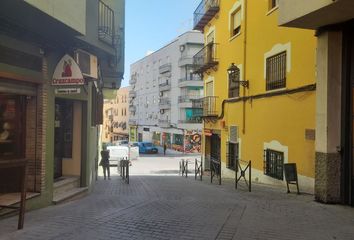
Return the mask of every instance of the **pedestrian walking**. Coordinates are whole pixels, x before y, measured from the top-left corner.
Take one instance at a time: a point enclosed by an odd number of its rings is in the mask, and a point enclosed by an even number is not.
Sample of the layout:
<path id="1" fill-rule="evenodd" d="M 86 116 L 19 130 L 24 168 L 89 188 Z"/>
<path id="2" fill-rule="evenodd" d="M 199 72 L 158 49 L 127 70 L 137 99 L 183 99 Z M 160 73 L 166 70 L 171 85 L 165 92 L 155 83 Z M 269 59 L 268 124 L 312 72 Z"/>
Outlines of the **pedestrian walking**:
<path id="1" fill-rule="evenodd" d="M 106 147 L 107 146 L 104 146 L 102 151 L 101 152 L 101 157 L 100 166 L 102 166 L 103 170 L 104 178 L 106 181 L 106 176 L 108 176 L 109 181 L 110 179 L 110 168 L 109 159 L 110 157 L 109 152 Z"/>
<path id="2" fill-rule="evenodd" d="M 166 154 L 166 152 L 167 146 L 165 142 L 163 147 L 164 153 L 165 156 Z"/>

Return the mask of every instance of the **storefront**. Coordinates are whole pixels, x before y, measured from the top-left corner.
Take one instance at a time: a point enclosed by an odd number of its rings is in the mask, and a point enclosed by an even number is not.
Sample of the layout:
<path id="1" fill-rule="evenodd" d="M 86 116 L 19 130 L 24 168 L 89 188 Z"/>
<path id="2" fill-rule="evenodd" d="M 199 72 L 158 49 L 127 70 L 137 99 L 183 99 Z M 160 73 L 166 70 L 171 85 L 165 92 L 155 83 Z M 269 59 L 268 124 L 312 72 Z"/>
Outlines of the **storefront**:
<path id="1" fill-rule="evenodd" d="M 172 149 L 176 151 L 183 152 L 184 150 L 184 138 L 183 134 L 173 134 L 173 140 Z"/>
<path id="2" fill-rule="evenodd" d="M 27 175 L 27 192 L 41 192 L 42 183 L 41 182 L 41 175 L 43 171 L 41 165 L 43 160 L 40 152 L 41 134 L 40 130 L 42 126 L 42 122 L 38 120 L 40 112 L 39 111 L 37 97 L 37 85 L 13 79 L 3 78 L 0 77 L 0 160 L 5 160 L 26 159 L 28 168 Z M 0 188 L 0 192 L 5 193 L 18 190 L 16 186 L 18 186 L 20 178 L 16 178 L 13 172 L 7 170 L 4 172 L 0 170 L 1 179 Z"/>

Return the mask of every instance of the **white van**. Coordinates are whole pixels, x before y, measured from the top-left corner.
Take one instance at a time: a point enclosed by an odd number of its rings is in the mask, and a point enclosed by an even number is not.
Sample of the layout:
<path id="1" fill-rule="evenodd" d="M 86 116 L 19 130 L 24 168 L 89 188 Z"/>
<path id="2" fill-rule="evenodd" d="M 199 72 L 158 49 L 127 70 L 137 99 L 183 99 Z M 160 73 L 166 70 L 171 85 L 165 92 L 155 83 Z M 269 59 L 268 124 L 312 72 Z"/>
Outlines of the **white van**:
<path id="1" fill-rule="evenodd" d="M 139 156 L 139 148 L 137 147 L 119 146 L 108 146 L 107 149 L 110 153 L 110 157 L 109 159 L 110 165 L 117 165 L 120 160 L 129 158 L 129 149 L 130 151 L 130 160 L 136 160 Z"/>

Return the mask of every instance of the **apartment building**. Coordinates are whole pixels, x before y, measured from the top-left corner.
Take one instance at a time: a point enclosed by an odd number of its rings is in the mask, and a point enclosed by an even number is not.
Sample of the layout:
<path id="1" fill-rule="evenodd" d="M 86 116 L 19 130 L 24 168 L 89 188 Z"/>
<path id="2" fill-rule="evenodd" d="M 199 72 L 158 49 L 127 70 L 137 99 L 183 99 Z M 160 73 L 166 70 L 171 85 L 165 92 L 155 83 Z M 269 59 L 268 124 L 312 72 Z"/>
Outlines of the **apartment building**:
<path id="1" fill-rule="evenodd" d="M 149 55 L 139 60 L 131 65 L 131 73 L 130 80 L 131 90 L 129 94 L 130 128 L 130 141 L 151 141 L 160 146 L 166 144 L 168 148 L 183 152 L 200 152 L 200 137 L 202 126 L 200 115 L 201 108 L 195 105 L 193 101 L 203 96 L 203 84 L 202 79 L 198 76 L 193 74 L 193 56 L 203 47 L 203 35 L 198 31 L 189 31 L 181 35 L 165 46 Z"/>
<path id="2" fill-rule="evenodd" d="M 99 126 L 102 122 L 103 94 L 106 90 L 119 88 L 124 72 L 124 0 L 114 1 L 88 1 L 84 0 L 42 1 L 27 0 L 21 1 L 1 0 L 0 15 L 0 130 L 1 134 L 0 145 L 0 198 L 6 198 L 7 192 L 15 192 L 20 179 L 15 179 L 18 173 L 2 168 L 4 162 L 16 162 L 24 159 L 27 166 L 27 175 L 26 188 L 28 195 L 27 205 L 29 209 L 37 208 L 60 202 L 91 191 L 94 186 L 98 161 L 98 136 Z M 68 192 L 59 191 L 60 186 L 67 187 Z M 10 203 L 16 203 L 17 199 L 13 198 Z"/>
<path id="3" fill-rule="evenodd" d="M 203 145 L 203 156 L 206 167 L 216 171 L 222 178 L 227 177 L 234 178 L 238 159 L 241 164 L 252 161 L 252 181 L 277 185 L 284 185 L 284 163 L 296 163 L 301 191 L 314 192 L 315 160 L 315 105 L 316 101 L 315 60 L 316 39 L 312 30 L 282 28 L 278 26 L 278 1 L 268 0 L 261 1 L 253 0 L 202 0 L 194 13 L 194 29 L 204 31 L 205 47 L 194 56 L 195 73 L 203 76 L 204 82 L 205 96 L 201 102 L 203 109 L 202 115 L 204 126 L 202 139 Z"/>
<path id="4" fill-rule="evenodd" d="M 308 29 L 316 30 L 317 43 L 316 62 L 317 70 L 316 79 L 317 83 L 316 96 L 316 142 L 315 149 L 316 153 L 315 164 L 315 198 L 319 201 L 330 203 L 341 203 L 354 206 L 354 123 L 353 119 L 354 113 L 354 23 L 354 6 L 351 0 L 328 1 L 322 0 L 314 0 L 309 3 L 303 0 L 279 0 L 279 24 L 284 27 Z"/>
<path id="5" fill-rule="evenodd" d="M 103 118 L 102 135 L 101 140 L 106 143 L 108 142 L 113 143 L 119 140 L 128 140 L 129 138 L 128 130 L 129 110 L 129 105 L 128 101 L 129 97 L 129 87 L 123 87 L 116 91 L 114 95 L 115 97 L 111 99 L 105 99 L 103 109 Z"/>

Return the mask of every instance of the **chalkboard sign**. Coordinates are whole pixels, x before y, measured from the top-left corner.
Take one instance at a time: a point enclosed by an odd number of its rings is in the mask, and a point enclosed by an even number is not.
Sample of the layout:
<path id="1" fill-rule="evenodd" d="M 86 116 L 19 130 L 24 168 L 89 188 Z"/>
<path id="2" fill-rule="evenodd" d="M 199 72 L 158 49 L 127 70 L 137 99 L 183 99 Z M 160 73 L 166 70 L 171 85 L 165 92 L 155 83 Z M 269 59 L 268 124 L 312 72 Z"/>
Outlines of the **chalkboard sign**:
<path id="1" fill-rule="evenodd" d="M 286 181 L 289 182 L 297 181 L 297 174 L 296 163 L 286 163 L 288 164 L 284 164 L 284 168 L 285 176 Z"/>
<path id="2" fill-rule="evenodd" d="M 297 193 L 300 194 L 299 189 L 298 183 L 298 179 L 297 172 L 296 163 L 287 163 L 285 164 L 284 165 L 284 169 L 285 177 L 287 185 L 287 192 L 290 193 L 289 184 L 295 184 L 297 187 Z"/>

